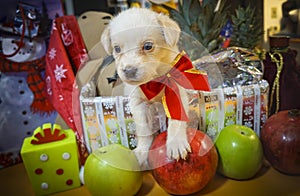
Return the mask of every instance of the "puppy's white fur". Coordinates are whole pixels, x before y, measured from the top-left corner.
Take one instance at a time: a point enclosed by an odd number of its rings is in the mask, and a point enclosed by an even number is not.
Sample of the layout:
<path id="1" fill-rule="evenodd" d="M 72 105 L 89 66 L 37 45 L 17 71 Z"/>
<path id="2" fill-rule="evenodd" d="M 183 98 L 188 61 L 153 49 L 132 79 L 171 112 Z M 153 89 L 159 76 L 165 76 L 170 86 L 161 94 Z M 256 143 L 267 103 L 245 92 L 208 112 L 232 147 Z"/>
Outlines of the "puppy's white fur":
<path id="1" fill-rule="evenodd" d="M 180 29 L 178 25 L 166 15 L 156 13 L 148 9 L 138 8 L 132 8 L 122 12 L 114 18 L 113 18 L 108 26 L 102 34 L 101 41 L 106 51 L 114 56 L 118 74 L 122 81 L 133 89 L 132 91 L 127 88 L 125 88 L 130 97 L 130 105 L 136 125 L 138 144 L 135 152 L 142 166 L 146 166 L 148 151 L 153 139 L 155 130 L 153 124 L 154 119 L 152 109 L 154 102 L 162 102 L 163 91 L 150 101 L 145 96 L 138 86 L 160 76 L 167 74 L 171 68 L 175 58 L 180 53 L 177 44 L 180 34 Z M 167 155 L 171 158 L 177 159 L 181 158 L 185 159 L 187 155 L 191 150 L 187 138 L 186 132 L 187 126 L 186 122 L 173 119 L 168 119 Z M 186 91 L 179 86 L 182 103 L 187 112 L 188 102 Z"/>

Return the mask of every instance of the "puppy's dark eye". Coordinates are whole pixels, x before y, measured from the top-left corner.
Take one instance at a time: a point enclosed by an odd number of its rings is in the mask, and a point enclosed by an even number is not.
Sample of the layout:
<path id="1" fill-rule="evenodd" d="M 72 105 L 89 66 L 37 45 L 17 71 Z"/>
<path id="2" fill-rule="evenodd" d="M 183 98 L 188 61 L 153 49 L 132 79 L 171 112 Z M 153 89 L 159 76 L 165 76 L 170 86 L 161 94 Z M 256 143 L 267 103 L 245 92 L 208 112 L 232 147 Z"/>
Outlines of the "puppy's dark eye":
<path id="1" fill-rule="evenodd" d="M 143 50 L 148 51 L 152 50 L 153 46 L 153 43 L 151 42 L 145 42 L 143 46 Z"/>
<path id="2" fill-rule="evenodd" d="M 121 50 L 120 46 L 114 46 L 114 50 L 116 53 L 120 53 L 121 51 Z"/>

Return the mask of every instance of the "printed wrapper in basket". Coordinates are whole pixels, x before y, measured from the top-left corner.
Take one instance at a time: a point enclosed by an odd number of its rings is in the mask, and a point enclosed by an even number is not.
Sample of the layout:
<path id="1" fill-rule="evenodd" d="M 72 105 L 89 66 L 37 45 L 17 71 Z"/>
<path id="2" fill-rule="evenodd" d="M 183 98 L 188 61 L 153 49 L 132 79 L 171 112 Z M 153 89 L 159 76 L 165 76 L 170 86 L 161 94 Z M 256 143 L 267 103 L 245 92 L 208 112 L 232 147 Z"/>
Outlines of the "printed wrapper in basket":
<path id="1" fill-rule="evenodd" d="M 84 131 L 86 145 L 90 153 L 100 147 L 115 143 L 121 144 L 131 149 L 135 148 L 137 144 L 137 141 L 135 125 L 130 109 L 128 102 L 130 98 L 121 96 L 115 96 L 113 97 L 101 97 L 85 98 L 81 98 L 81 107 L 82 119 Z M 160 123 L 160 127 L 165 127 L 165 121 L 161 120 Z"/>
<path id="2" fill-rule="evenodd" d="M 189 127 L 198 128 L 206 133 L 214 140 L 223 128 L 228 125 L 235 124 L 245 125 L 253 129 L 259 136 L 261 127 L 266 121 L 268 114 L 268 98 L 269 84 L 264 80 L 260 80 L 257 84 L 243 85 L 238 85 L 234 87 L 218 88 L 214 89 L 210 92 L 187 90 L 189 98 L 189 115 L 190 121 L 188 124 Z M 86 145 L 89 151 L 92 152 L 99 147 L 114 143 L 119 143 L 131 149 L 135 148 L 137 144 L 137 140 L 134 120 L 130 111 L 129 103 L 129 97 L 117 96 L 112 97 L 103 97 L 81 98 L 81 111 Z M 164 115 L 161 115 L 159 122 L 161 130 L 166 130 L 166 123 Z"/>
<path id="3" fill-rule="evenodd" d="M 260 130 L 267 118 L 268 114 L 268 98 L 269 84 L 264 80 L 260 80 L 257 84 L 243 85 L 244 86 L 239 85 L 232 87 L 220 88 L 214 89 L 210 92 L 206 92 L 202 91 L 191 93 L 195 99 L 198 95 L 198 101 L 195 102 L 198 103 L 200 120 L 199 125 L 200 130 L 206 132 L 212 139 L 216 138 L 221 130 L 226 126 L 233 124 L 245 125 L 251 128 L 256 132 L 259 137 L 260 133 Z M 195 106 L 190 105 L 190 108 Z"/>

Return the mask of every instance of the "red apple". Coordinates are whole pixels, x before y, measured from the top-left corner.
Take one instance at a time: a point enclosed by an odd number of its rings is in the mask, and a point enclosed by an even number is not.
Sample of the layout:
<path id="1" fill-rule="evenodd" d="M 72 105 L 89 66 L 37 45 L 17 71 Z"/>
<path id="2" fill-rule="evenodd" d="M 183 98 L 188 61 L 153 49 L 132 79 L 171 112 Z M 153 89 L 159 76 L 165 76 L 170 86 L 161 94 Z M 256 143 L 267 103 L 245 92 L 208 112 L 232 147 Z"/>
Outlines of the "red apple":
<path id="1" fill-rule="evenodd" d="M 204 132 L 190 128 L 187 131 L 188 136 L 188 140 L 190 144 L 192 152 L 188 154 L 186 160 L 181 159 L 179 160 L 169 159 L 166 154 L 166 146 L 167 132 L 160 133 L 154 140 L 150 149 L 148 158 L 149 164 L 152 169 L 152 174 L 154 178 L 157 182 L 164 190 L 170 194 L 181 195 L 185 195 L 194 193 L 199 191 L 203 189 L 215 175 L 218 163 L 218 155 L 215 147 L 211 139 Z"/>
<path id="2" fill-rule="evenodd" d="M 283 173 L 293 175 L 300 175 L 300 110 L 293 109 L 295 110 L 289 110 L 281 111 L 275 114 L 268 118 L 261 131 L 261 138 L 266 158 L 274 168 Z"/>

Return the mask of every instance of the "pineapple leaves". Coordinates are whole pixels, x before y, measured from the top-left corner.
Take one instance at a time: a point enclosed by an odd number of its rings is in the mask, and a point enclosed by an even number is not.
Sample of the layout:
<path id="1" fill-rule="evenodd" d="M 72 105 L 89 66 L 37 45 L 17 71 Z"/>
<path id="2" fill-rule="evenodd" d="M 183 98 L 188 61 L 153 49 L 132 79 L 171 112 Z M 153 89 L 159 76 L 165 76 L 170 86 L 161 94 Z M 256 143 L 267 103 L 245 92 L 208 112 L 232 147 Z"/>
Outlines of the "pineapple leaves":
<path id="1" fill-rule="evenodd" d="M 221 41 L 220 34 L 222 29 L 229 20 L 231 21 L 233 30 L 232 32 L 230 44 L 232 46 L 242 47 L 251 49 L 255 47 L 260 39 L 261 39 L 263 34 L 262 21 L 255 9 L 250 6 L 250 4 L 246 7 L 239 6 L 232 15 L 229 13 L 230 1 L 225 0 L 221 0 L 219 8 L 216 12 L 215 9 L 219 1 L 219 0 L 201 0 L 201 4 L 199 0 L 183 0 L 178 2 L 178 9 L 174 9 L 166 7 L 169 11 L 170 17 L 178 23 L 182 31 L 192 36 L 200 42 L 203 46 L 207 48 L 210 52 L 219 48 Z"/>
<path id="2" fill-rule="evenodd" d="M 183 2 L 182 6 L 180 2 L 179 4 L 180 4 L 182 9 L 180 10 L 184 18 L 189 26 L 191 25 L 190 16 L 189 12 L 191 7 L 192 0 L 187 0 L 183 1 Z"/>
<path id="3" fill-rule="evenodd" d="M 190 28 L 186 20 L 185 19 L 177 10 L 170 8 L 169 11 L 170 17 L 176 21 L 180 27 L 181 30 L 191 35 L 192 36 L 193 36 L 192 31 L 191 33 Z"/>
<path id="4" fill-rule="evenodd" d="M 205 7 L 206 5 L 214 3 L 216 0 L 203 0 L 202 2 L 202 6 Z"/>
<path id="5" fill-rule="evenodd" d="M 246 8 L 240 7 L 236 8 L 235 15 L 232 15 L 231 19 L 233 27 L 233 33 L 231 37 L 231 45 L 240 47 L 249 48 L 253 49 L 257 44 L 263 35 L 262 22 L 257 13 L 256 12 L 255 8 L 251 8 L 249 4 Z"/>
<path id="6" fill-rule="evenodd" d="M 193 0 L 190 5 L 189 13 L 189 17 L 191 24 L 189 25 L 192 25 L 197 22 L 197 18 L 196 16 L 200 14 L 199 11 L 201 9 L 199 1 L 197 1 Z"/>

